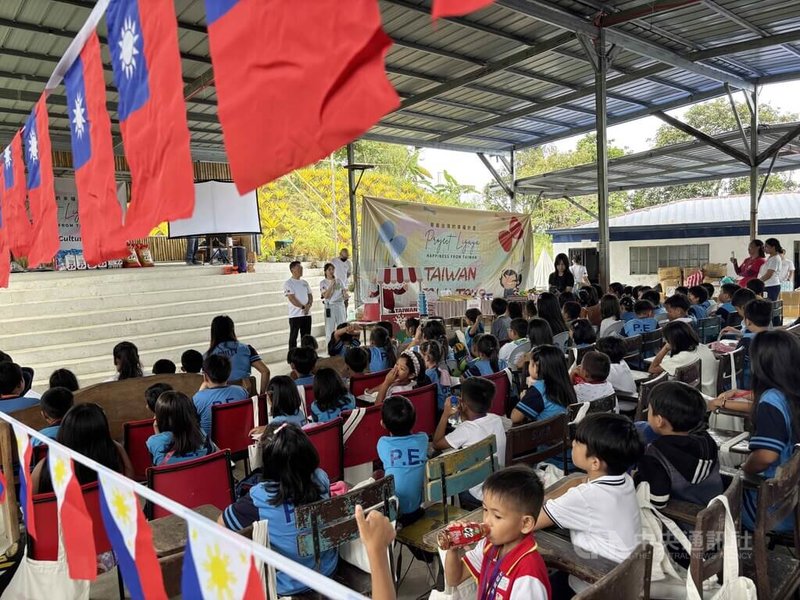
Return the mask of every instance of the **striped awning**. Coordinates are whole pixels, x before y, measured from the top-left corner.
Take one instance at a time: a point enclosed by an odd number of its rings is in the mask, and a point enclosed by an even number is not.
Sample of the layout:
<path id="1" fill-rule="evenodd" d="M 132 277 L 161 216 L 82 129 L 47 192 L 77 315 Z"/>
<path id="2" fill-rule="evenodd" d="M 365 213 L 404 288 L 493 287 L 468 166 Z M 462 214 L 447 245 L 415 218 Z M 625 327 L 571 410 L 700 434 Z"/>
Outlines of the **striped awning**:
<path id="1" fill-rule="evenodd" d="M 401 284 L 406 282 L 415 283 L 421 279 L 416 267 L 399 268 L 394 267 L 390 268 L 383 268 L 383 275 L 378 278 L 385 284 L 397 283 Z"/>

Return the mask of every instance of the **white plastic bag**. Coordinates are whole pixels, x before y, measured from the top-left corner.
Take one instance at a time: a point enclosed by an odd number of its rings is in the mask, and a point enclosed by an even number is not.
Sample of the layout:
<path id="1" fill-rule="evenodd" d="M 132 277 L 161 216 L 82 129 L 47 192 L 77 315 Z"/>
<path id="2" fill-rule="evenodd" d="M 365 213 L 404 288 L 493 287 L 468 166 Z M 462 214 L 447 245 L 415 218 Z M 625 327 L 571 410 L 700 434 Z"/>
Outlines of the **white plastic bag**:
<path id="1" fill-rule="evenodd" d="M 2 595 L 2 600 L 39 600 L 43 599 L 52 600 L 88 600 L 90 596 L 90 582 L 86 580 L 74 580 L 69 577 L 66 559 L 61 541 L 59 540 L 58 560 L 52 561 L 33 560 L 29 557 L 27 547 L 15 573 Z"/>

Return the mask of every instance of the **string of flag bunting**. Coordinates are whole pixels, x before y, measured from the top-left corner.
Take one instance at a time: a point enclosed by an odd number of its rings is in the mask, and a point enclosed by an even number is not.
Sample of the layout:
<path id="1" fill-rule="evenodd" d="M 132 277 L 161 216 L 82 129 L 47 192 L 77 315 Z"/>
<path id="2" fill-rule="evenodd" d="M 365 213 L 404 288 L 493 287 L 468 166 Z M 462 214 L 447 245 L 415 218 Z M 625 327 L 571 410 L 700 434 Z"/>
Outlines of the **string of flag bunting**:
<path id="1" fill-rule="evenodd" d="M 86 506 L 74 467 L 75 461 L 97 472 L 100 492 L 100 510 L 104 526 L 131 598 L 135 600 L 167 600 L 164 585 L 153 542 L 151 529 L 136 496 L 159 505 L 187 522 L 188 531 L 181 581 L 182 595 L 186 598 L 225 598 L 231 600 L 264 600 L 265 592 L 257 562 L 268 564 L 333 600 L 366 600 L 366 598 L 333 580 L 270 549 L 223 527 L 178 503 L 76 452 L 1 412 L 0 418 L 11 425 L 16 439 L 19 459 L 20 502 L 28 535 L 37 539 L 29 465 L 32 457 L 31 437 L 48 445 L 48 465 L 56 497 L 61 536 L 69 575 L 72 579 L 94 580 L 96 576 L 96 553 L 93 532 L 95 525 Z M 0 474 L 0 503 L 5 501 L 6 479 Z"/>

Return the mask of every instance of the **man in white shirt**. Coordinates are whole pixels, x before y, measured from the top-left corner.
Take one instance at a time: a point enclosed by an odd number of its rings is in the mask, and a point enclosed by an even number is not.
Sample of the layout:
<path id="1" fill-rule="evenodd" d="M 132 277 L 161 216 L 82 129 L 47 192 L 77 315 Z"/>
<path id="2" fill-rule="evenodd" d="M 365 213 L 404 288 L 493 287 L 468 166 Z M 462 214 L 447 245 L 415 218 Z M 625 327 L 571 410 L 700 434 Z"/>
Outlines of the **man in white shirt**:
<path id="1" fill-rule="evenodd" d="M 330 261 L 334 266 L 334 274 L 336 279 L 339 280 L 344 288 L 348 290 L 349 279 L 353 271 L 353 265 L 349 258 L 349 252 L 347 248 L 342 248 L 339 256 L 334 258 Z"/>
<path id="2" fill-rule="evenodd" d="M 292 276 L 284 285 L 284 294 L 288 301 L 290 333 L 289 338 L 289 349 L 296 348 L 298 335 L 303 336 L 311 333 L 312 318 L 309 314 L 313 303 L 313 296 L 308 282 L 302 279 L 303 270 L 302 264 L 298 261 L 292 261 L 289 266 Z"/>
<path id="3" fill-rule="evenodd" d="M 572 265 L 569 267 L 574 279 L 576 289 L 582 287 L 590 286 L 591 284 L 588 277 L 588 272 L 585 266 L 582 265 L 581 257 L 578 254 L 572 257 Z"/>

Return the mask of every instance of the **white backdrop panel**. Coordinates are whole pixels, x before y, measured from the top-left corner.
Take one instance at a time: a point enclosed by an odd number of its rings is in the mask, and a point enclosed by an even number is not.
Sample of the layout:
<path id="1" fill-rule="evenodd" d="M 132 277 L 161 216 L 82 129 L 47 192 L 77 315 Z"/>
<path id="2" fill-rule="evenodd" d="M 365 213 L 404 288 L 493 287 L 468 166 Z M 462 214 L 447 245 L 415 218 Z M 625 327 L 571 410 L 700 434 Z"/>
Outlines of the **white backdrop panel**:
<path id="1" fill-rule="evenodd" d="M 212 181 L 195 183 L 195 209 L 192 217 L 169 223 L 169 237 L 180 237 L 211 234 L 260 234 L 261 230 L 256 190 L 240 196 L 233 183 Z"/>

